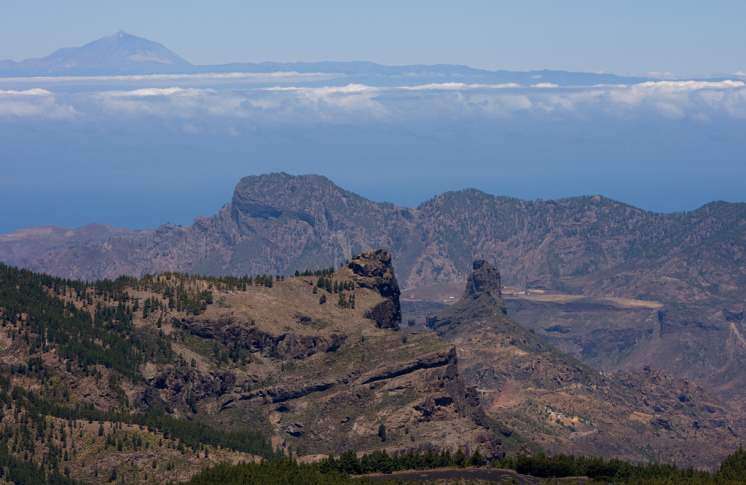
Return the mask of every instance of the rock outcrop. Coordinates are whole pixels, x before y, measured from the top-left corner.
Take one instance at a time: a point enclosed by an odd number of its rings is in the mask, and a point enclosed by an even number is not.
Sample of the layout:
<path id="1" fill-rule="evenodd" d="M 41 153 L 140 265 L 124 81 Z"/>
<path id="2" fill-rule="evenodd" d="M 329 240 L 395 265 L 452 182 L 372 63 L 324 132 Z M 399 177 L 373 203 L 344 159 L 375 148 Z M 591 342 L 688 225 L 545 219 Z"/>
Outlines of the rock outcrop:
<path id="1" fill-rule="evenodd" d="M 451 348 L 447 353 L 440 353 L 430 356 L 425 356 L 412 362 L 408 362 L 395 368 L 377 369 L 373 371 L 370 375 L 363 376 L 362 384 L 368 384 L 379 381 L 396 378 L 419 370 L 426 369 L 449 366 L 456 366 L 456 354 L 455 349 Z"/>
<path id="2" fill-rule="evenodd" d="M 502 289 L 501 276 L 497 268 L 491 265 L 486 260 L 475 260 L 472 265 L 472 272 L 467 279 L 464 296 L 470 298 L 477 298 L 486 293 L 493 295 L 493 297 L 498 298 L 502 297 Z"/>
<path id="3" fill-rule="evenodd" d="M 327 336 L 303 335 L 286 332 L 276 335 L 260 330 L 251 322 L 239 322 L 232 318 L 209 319 L 190 317 L 176 321 L 180 327 L 201 338 L 216 340 L 225 345 L 234 346 L 245 349 L 251 352 L 258 352 L 265 356 L 280 359 L 304 359 L 320 352 L 335 352 L 346 342 L 346 336 L 333 333 Z"/>
<path id="4" fill-rule="evenodd" d="M 173 367 L 164 370 L 154 377 L 148 380 L 148 385 L 143 391 L 136 403 L 143 410 L 155 410 L 173 412 L 178 409 L 188 409 L 194 413 L 198 412 L 197 403 L 204 400 L 217 398 L 232 391 L 237 379 L 234 374 L 226 371 L 209 373 L 204 373 L 197 370 Z"/>
<path id="5" fill-rule="evenodd" d="M 507 313 L 502 296 L 501 276 L 496 267 L 483 260 L 475 260 L 472 266 L 474 270 L 467 279 L 465 290 L 461 299 L 453 305 L 442 311 L 437 315 L 428 319 L 427 326 L 436 331 L 442 336 L 459 331 L 458 327 L 464 324 L 468 325 L 474 320 L 488 315 L 492 317 L 494 323 L 510 324 L 509 320 L 504 318 Z"/>
<path id="6" fill-rule="evenodd" d="M 367 312 L 366 316 L 375 321 L 379 328 L 399 329 L 401 320 L 400 291 L 394 272 L 391 256 L 386 250 L 378 250 L 364 253 L 352 260 L 348 266 L 355 276 L 355 283 L 359 286 L 377 291 L 385 300 Z"/>

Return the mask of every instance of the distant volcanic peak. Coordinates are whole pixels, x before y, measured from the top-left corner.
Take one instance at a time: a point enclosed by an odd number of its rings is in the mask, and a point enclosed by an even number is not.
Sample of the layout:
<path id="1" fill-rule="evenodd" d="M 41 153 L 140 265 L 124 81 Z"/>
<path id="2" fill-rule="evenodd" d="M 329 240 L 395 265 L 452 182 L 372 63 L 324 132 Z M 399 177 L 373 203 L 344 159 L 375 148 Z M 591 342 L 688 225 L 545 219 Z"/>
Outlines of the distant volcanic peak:
<path id="1" fill-rule="evenodd" d="M 190 63 L 161 44 L 141 37 L 136 36 L 120 30 L 111 35 L 85 45 L 83 48 L 90 48 L 96 46 L 105 46 L 114 53 L 125 56 L 129 61 L 152 62 L 167 64 L 181 64 L 188 65 Z"/>
<path id="2" fill-rule="evenodd" d="M 464 297 L 467 298 L 476 298 L 484 294 L 489 294 L 498 299 L 502 296 L 501 276 L 497 268 L 485 260 L 480 259 L 474 261 L 472 265 L 472 272 L 467 280 Z"/>
<path id="3" fill-rule="evenodd" d="M 17 64 L 17 74 L 35 75 L 42 74 L 71 74 L 75 75 L 84 74 L 90 75 L 111 74 L 171 72 L 180 72 L 191 67 L 190 63 L 161 44 L 120 31 L 78 47 L 69 47 L 58 49 L 46 57 L 34 59 L 28 59 Z"/>
<path id="4" fill-rule="evenodd" d="M 90 42 L 84 45 L 92 45 L 98 43 L 119 43 L 136 44 L 141 43 L 151 45 L 161 45 L 157 43 L 131 34 L 123 30 L 120 30 L 112 34 Z"/>
<path id="5" fill-rule="evenodd" d="M 355 277 L 355 281 L 359 286 L 376 290 L 385 300 L 367 312 L 366 317 L 375 321 L 378 327 L 383 328 L 398 329 L 401 321 L 400 289 L 395 276 L 390 253 L 382 249 L 366 252 L 352 259 L 348 265 Z"/>
<path id="6" fill-rule="evenodd" d="M 120 39 L 131 38 L 137 37 L 131 34 L 130 34 L 125 31 L 120 29 L 111 36 L 112 37 Z"/>

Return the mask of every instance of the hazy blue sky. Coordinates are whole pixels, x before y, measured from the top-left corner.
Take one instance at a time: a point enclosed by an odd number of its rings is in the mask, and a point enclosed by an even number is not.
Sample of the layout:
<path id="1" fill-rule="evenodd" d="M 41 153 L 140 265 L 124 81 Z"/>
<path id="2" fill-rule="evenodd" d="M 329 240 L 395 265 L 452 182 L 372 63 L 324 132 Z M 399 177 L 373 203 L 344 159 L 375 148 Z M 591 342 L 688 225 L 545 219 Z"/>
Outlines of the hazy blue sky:
<path id="1" fill-rule="evenodd" d="M 629 0 L 622 2 L 591 0 L 452 1 L 422 0 L 362 2 L 335 0 L 317 2 L 276 0 L 266 2 L 235 0 L 209 2 L 180 0 L 131 0 L 120 2 L 93 0 L 28 0 L 3 2 L 0 18 L 0 58 L 18 59 L 44 55 L 58 47 L 82 44 L 120 29 L 161 42 L 197 64 L 236 61 L 349 59 L 394 63 L 461 63 L 479 67 L 517 69 L 550 68 L 628 73 L 671 72 L 680 75 L 718 74 L 746 71 L 746 3 L 742 0 L 683 0 L 669 1 Z"/>

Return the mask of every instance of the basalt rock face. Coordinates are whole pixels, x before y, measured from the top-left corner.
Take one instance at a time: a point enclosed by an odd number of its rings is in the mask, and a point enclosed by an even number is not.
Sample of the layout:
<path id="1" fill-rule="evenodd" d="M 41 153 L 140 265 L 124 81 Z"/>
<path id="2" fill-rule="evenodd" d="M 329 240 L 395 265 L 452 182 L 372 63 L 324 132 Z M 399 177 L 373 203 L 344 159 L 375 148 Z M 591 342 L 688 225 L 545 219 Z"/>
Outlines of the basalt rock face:
<path id="1" fill-rule="evenodd" d="M 148 387 L 144 389 L 141 396 L 136 403 L 141 410 L 158 410 L 172 413 L 179 408 L 197 412 L 195 403 L 208 399 L 217 398 L 232 390 L 236 382 L 235 374 L 228 372 L 203 373 L 194 369 L 168 368 L 148 381 Z"/>
<path id="2" fill-rule="evenodd" d="M 353 272 L 355 281 L 359 286 L 377 291 L 385 300 L 369 310 L 366 315 L 375 322 L 379 328 L 388 328 L 397 330 L 401 321 L 400 290 L 394 272 L 391 255 L 382 249 L 376 251 L 364 253 L 351 261 L 348 265 L 349 269 Z"/>

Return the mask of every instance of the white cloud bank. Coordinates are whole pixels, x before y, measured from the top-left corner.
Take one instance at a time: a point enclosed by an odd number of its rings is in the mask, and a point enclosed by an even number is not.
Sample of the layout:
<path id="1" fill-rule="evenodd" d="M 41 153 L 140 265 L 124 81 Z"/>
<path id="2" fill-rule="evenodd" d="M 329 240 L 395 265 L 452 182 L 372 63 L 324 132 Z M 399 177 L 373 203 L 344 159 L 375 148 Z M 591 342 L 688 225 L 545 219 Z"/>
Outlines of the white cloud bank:
<path id="1" fill-rule="evenodd" d="M 222 92 L 211 89 L 185 88 L 179 87 L 167 87 L 165 88 L 143 88 L 131 90 L 109 91 L 98 92 L 90 96 L 94 106 L 109 116 L 152 116 L 164 118 L 191 119 L 206 119 L 234 115 L 241 116 L 241 105 L 244 101 L 243 97 L 236 95 L 229 91 Z"/>
<path id="2" fill-rule="evenodd" d="M 0 84 L 37 84 L 104 83 L 113 81 L 130 83 L 149 82 L 181 82 L 228 81 L 243 81 L 256 83 L 273 82 L 293 82 L 297 83 L 322 81 L 337 78 L 339 75 L 328 73 L 303 73 L 292 71 L 279 71 L 275 72 L 266 72 L 248 73 L 238 72 L 182 74 L 158 74 L 124 75 L 78 76 L 42 76 L 20 77 L 0 77 Z"/>
<path id="3" fill-rule="evenodd" d="M 53 94 L 51 92 L 45 89 L 37 88 L 25 90 L 0 90 L 0 97 L 28 96 L 50 96 Z"/>
<path id="4" fill-rule="evenodd" d="M 214 93 L 213 90 L 198 89 L 192 88 L 171 87 L 169 88 L 144 88 L 126 91 L 110 91 L 99 93 L 99 96 L 104 97 L 136 97 L 173 96 L 199 96 L 208 93 Z"/>
<path id="5" fill-rule="evenodd" d="M 398 87 L 397 89 L 408 91 L 457 91 L 474 90 L 511 89 L 520 88 L 522 85 L 515 83 L 489 84 L 450 82 L 444 83 L 432 83 L 419 85 Z"/>
<path id="6" fill-rule="evenodd" d="M 54 93 L 42 88 L 33 88 L 25 90 L 0 90 L 0 119 L 21 119 L 28 118 L 58 120 L 66 120 L 74 118 L 77 113 L 73 106 L 58 102 Z"/>
<path id="7" fill-rule="evenodd" d="M 62 103 L 57 94 L 46 89 L 0 90 L 0 117 L 40 117 L 59 119 L 81 116 L 146 116 L 187 120 L 196 123 L 207 123 L 217 118 L 263 122 L 352 122 L 376 120 L 393 121 L 426 118 L 434 119 L 479 116 L 504 118 L 513 116 L 572 117 L 614 116 L 618 117 L 655 116 L 667 119 L 692 119 L 702 121 L 722 117 L 746 119 L 746 82 L 739 80 L 717 81 L 654 81 L 631 85 L 603 85 L 575 88 L 542 83 L 525 86 L 513 83 L 499 84 L 437 83 L 386 87 L 353 84 L 334 86 L 279 86 L 243 89 L 214 86 L 207 88 L 172 86 L 66 94 Z"/>

